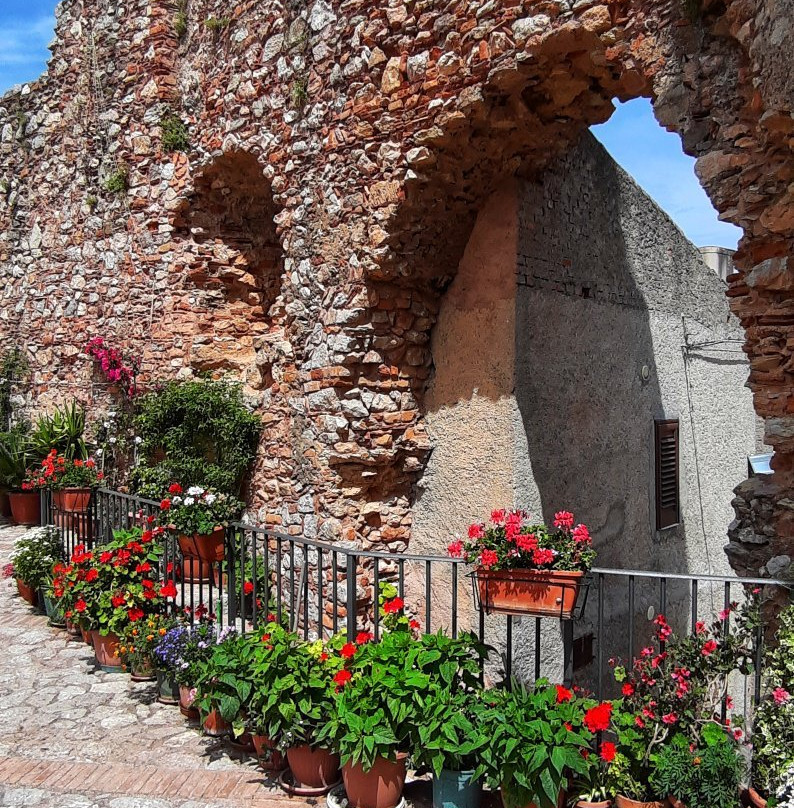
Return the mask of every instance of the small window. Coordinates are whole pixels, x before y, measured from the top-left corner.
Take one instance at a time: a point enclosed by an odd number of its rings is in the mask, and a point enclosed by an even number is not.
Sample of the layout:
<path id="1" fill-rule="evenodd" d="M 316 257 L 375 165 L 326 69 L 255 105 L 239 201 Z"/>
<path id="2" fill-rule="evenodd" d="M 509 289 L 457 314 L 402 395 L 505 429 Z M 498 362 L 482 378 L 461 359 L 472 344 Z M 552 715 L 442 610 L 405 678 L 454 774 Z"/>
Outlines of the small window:
<path id="1" fill-rule="evenodd" d="M 748 456 L 748 476 L 751 477 L 761 474 L 772 474 L 771 463 L 772 453 L 765 453 L 756 455 Z"/>
<path id="2" fill-rule="evenodd" d="M 676 525 L 679 521 L 679 420 L 655 421 L 655 449 L 656 529 L 660 530 Z"/>

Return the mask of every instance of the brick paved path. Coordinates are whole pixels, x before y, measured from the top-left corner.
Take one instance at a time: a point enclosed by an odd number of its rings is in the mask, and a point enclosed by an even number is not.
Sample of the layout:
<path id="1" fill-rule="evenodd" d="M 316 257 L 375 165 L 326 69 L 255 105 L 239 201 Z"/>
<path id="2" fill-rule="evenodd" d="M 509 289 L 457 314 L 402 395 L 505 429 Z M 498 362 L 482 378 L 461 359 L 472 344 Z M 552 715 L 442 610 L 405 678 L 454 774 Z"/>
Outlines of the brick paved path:
<path id="1" fill-rule="evenodd" d="M 47 624 L 45 616 L 37 614 L 17 595 L 14 581 L 0 579 L 0 808 L 228 808 L 245 805 L 249 808 L 304 808 L 311 803 L 287 797 L 257 766 L 253 758 L 232 760 L 223 743 L 206 738 L 188 726 L 177 708 L 157 704 L 152 683 L 132 683 L 127 675 L 104 673 L 95 668 L 92 649 Z M 0 564 L 9 560 L 15 539 L 24 534 L 23 528 L 0 526 Z"/>

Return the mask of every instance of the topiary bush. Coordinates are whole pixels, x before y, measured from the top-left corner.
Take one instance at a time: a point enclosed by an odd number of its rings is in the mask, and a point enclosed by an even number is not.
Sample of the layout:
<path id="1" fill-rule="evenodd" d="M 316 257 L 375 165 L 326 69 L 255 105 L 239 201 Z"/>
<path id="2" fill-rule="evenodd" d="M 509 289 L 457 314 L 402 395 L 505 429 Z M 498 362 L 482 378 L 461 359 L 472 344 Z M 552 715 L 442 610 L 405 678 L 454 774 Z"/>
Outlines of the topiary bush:
<path id="1" fill-rule="evenodd" d="M 244 406 L 241 387 L 238 383 L 202 379 L 194 381 L 172 382 L 141 398 L 135 422 L 135 432 L 142 440 L 140 447 L 142 463 L 133 476 L 133 484 L 138 491 L 156 499 L 165 493 L 168 483 L 177 482 L 185 488 L 196 485 L 212 488 L 234 495 L 239 495 L 245 477 L 254 459 L 261 429 L 260 419 Z"/>

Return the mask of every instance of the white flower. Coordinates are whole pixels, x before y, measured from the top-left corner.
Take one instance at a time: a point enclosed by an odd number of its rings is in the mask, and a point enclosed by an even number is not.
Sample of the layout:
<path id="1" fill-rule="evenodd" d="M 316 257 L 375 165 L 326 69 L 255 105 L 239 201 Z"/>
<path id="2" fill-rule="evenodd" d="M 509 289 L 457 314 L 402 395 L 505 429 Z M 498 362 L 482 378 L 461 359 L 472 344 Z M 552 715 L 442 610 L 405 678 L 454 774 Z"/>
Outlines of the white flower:
<path id="1" fill-rule="evenodd" d="M 136 436 L 134 440 L 134 441 L 136 444 L 140 444 L 144 441 L 143 440 L 141 436 Z"/>
<path id="2" fill-rule="evenodd" d="M 96 455 L 100 457 L 101 457 L 103 453 L 103 449 L 102 448 L 98 448 L 96 451 Z"/>
<path id="3" fill-rule="evenodd" d="M 110 423 L 108 421 L 104 421 L 103 423 L 103 427 L 106 429 L 108 429 L 110 427 Z"/>
<path id="4" fill-rule="evenodd" d="M 111 436 L 109 439 L 109 443 L 114 444 L 116 441 L 117 440 L 115 436 Z"/>
<path id="5" fill-rule="evenodd" d="M 198 486 L 191 486 L 187 491 L 187 495 L 194 497 L 200 496 L 204 493 L 204 489 Z"/>
<path id="6" fill-rule="evenodd" d="M 187 506 L 193 505 L 195 501 L 194 497 L 190 496 L 189 496 L 184 499 L 184 504 Z"/>
<path id="7" fill-rule="evenodd" d="M 174 504 L 180 504 L 182 501 L 182 497 L 177 495 L 172 498 L 171 502 Z"/>
<path id="8" fill-rule="evenodd" d="M 209 493 L 204 497 L 206 503 L 211 505 L 217 498 L 215 494 Z"/>

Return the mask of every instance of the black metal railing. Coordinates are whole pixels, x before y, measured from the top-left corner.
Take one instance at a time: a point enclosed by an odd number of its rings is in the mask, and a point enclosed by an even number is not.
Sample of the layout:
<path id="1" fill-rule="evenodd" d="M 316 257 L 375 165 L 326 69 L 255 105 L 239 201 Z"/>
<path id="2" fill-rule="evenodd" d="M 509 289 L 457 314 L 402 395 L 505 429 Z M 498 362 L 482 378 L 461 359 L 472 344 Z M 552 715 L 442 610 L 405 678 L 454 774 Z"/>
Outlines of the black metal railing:
<path id="1" fill-rule="evenodd" d="M 710 620 L 714 613 L 745 597 L 748 587 L 794 587 L 793 582 L 726 576 L 594 568 L 589 576 L 586 608 L 577 609 L 575 619 L 564 620 L 525 616 L 487 615 L 480 605 L 463 561 L 445 556 L 386 553 L 315 540 L 237 522 L 226 529 L 224 562 L 204 566 L 181 555 L 176 537 L 165 532 L 161 574 L 177 585 L 178 605 L 193 616 L 199 606 L 214 614 L 220 622 L 246 632 L 273 618 L 286 624 L 309 640 L 345 631 L 352 640 L 358 630 L 369 629 L 378 637 L 382 626 L 377 605 L 382 582 L 392 585 L 425 631 L 445 630 L 454 636 L 470 630 L 499 651 L 502 670 L 529 681 L 545 676 L 586 687 L 600 697 L 617 695 L 609 670 L 610 658 L 632 659 L 653 637 L 651 619 L 661 613 L 678 633 L 693 631 L 698 620 Z M 42 514 L 45 523 L 60 527 L 66 552 L 71 553 L 77 543 L 99 544 L 110 539 L 114 531 L 136 527 L 146 528 L 159 512 L 159 503 L 102 488 L 96 492 L 85 515 L 60 512 L 50 496 L 43 497 Z M 752 672 L 730 683 L 735 706 L 748 717 L 760 695 L 764 626 L 760 625 L 755 639 L 756 663 Z M 724 623 L 726 632 L 731 630 L 731 618 Z M 496 677 L 497 668 L 483 673 Z"/>

